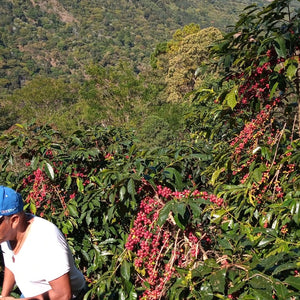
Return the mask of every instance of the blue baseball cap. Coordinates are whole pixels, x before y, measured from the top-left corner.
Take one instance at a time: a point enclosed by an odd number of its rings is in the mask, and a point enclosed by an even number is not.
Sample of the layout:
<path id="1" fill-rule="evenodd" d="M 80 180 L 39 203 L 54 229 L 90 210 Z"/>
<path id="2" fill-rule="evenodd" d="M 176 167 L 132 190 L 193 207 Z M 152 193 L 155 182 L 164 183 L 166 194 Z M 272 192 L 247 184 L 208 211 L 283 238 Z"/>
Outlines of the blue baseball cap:
<path id="1" fill-rule="evenodd" d="M 23 211 L 23 203 L 22 196 L 11 188 L 3 186 L 0 186 L 0 218 L 3 216 L 8 216 Z"/>

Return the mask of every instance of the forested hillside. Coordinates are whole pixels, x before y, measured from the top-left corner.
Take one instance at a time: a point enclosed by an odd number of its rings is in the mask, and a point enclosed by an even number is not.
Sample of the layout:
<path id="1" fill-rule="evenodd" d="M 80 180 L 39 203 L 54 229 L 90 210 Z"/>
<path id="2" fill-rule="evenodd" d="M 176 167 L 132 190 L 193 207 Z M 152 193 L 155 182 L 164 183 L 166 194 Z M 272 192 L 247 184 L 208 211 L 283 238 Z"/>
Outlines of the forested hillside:
<path id="1" fill-rule="evenodd" d="M 244 7 L 255 2 L 250 0 L 238 1 L 197 1 L 193 0 L 185 1 L 108 1 L 74 1 L 60 0 L 44 1 L 40 0 L 14 1 L 2 0 L 0 7 L 0 95 L 1 104 L 0 129 L 7 129 L 16 122 L 21 123 L 33 120 L 55 124 L 59 129 L 71 131 L 86 124 L 109 124 L 139 127 L 142 135 L 146 138 L 152 133 L 158 131 L 163 135 L 162 139 L 166 140 L 161 128 L 173 135 L 181 125 L 181 107 L 164 107 L 167 100 L 176 101 L 195 87 L 193 75 L 199 64 L 204 64 L 208 56 L 207 52 L 198 57 L 195 51 L 199 47 L 203 49 L 221 35 L 215 34 L 208 38 L 196 32 L 208 28 L 216 28 L 224 32 L 228 31 L 227 26 L 232 25 Z M 189 34 L 196 34 L 195 40 L 191 37 L 184 41 Z M 183 28 L 193 23 L 189 31 Z M 177 47 L 169 49 L 169 42 Z M 191 54 L 188 58 L 183 58 L 187 52 Z M 152 131 L 153 124 L 159 128 Z M 186 46 L 180 47 L 181 41 Z M 158 59 L 161 64 L 155 64 Z M 258 1 L 260 5 L 265 1 Z M 188 47 L 195 50 L 188 51 Z"/>
<path id="2" fill-rule="evenodd" d="M 201 28 L 213 26 L 223 30 L 237 19 L 238 15 L 245 6 L 254 2 L 250 0 L 238 1 L 226 1 L 222 0 L 210 1 L 197 1 L 193 0 L 185 1 L 151 1 L 147 0 L 135 1 L 122 0 L 118 1 L 105 0 L 99 1 L 79 1 L 57 0 L 48 1 L 36 0 L 16 1 L 2 0 L 0 7 L 0 56 L 1 76 L 0 89 L 1 95 L 8 93 L 24 85 L 26 81 L 39 74 L 56 78 L 61 77 L 68 80 L 79 79 L 83 78 L 87 66 L 92 63 L 98 63 L 103 66 L 115 64 L 119 60 L 134 62 L 136 70 L 142 70 L 147 67 L 150 54 L 154 49 L 157 43 L 170 39 L 175 31 L 190 23 L 199 24 Z"/>

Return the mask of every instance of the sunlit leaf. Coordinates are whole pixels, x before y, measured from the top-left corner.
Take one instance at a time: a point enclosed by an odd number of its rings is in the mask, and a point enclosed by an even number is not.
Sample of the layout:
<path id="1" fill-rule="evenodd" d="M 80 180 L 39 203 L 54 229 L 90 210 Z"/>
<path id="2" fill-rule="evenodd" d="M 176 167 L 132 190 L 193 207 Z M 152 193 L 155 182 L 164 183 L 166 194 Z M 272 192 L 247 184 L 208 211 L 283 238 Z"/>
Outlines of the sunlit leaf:
<path id="1" fill-rule="evenodd" d="M 225 103 L 232 109 L 237 105 L 237 98 L 238 90 L 237 86 L 234 86 L 230 92 L 226 95 L 225 99 Z"/>
<path id="2" fill-rule="evenodd" d="M 53 167 L 47 162 L 45 164 L 45 170 L 47 174 L 51 179 L 52 180 L 54 180 L 55 176 Z"/>
<path id="3" fill-rule="evenodd" d="M 77 176 L 76 181 L 77 187 L 79 192 L 83 193 L 84 191 L 84 186 L 82 180 L 78 177 Z"/>

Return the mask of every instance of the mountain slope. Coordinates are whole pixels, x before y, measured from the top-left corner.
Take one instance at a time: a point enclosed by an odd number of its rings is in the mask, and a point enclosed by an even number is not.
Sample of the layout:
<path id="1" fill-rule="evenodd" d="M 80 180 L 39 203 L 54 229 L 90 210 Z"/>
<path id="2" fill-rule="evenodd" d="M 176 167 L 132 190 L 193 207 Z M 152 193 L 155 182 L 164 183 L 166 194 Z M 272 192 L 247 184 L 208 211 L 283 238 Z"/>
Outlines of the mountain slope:
<path id="1" fill-rule="evenodd" d="M 254 2 L 249 0 L 233 0 L 229 1 L 221 0 L 186 0 L 122 0 L 118 1 L 106 0 L 76 0 L 33 0 L 19 1 L 3 0 L 0 9 L 0 91 L 3 95 L 23 86 L 26 81 L 38 74 L 56 78 L 61 77 L 67 80 L 71 80 L 83 78 L 86 66 L 96 63 L 104 66 L 114 64 L 120 60 L 127 60 L 134 63 L 137 72 L 143 70 L 148 64 L 150 54 L 158 43 L 170 39 L 175 31 L 187 24 L 192 23 L 199 24 L 201 28 L 214 26 L 224 31 L 227 25 L 232 24 L 244 7 Z"/>

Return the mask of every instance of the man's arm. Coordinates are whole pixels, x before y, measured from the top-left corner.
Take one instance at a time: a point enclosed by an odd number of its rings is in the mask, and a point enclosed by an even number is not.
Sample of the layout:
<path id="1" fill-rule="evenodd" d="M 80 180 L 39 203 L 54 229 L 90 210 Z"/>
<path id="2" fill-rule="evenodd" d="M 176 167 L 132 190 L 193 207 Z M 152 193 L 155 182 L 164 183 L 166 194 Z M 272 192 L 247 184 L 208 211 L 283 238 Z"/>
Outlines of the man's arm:
<path id="1" fill-rule="evenodd" d="M 15 283 L 15 278 L 13 273 L 6 267 L 5 266 L 4 277 L 2 291 L 3 292 L 1 294 L 3 299 L 5 296 L 9 296 L 10 292 L 13 290 Z"/>
<path id="2" fill-rule="evenodd" d="M 70 284 L 69 273 L 66 273 L 60 277 L 50 282 L 49 282 L 52 288 L 52 289 L 40 295 L 39 295 L 32 297 L 24 298 L 24 300 L 68 300 L 72 299 L 71 285 Z M 6 297 L 2 294 L 3 295 L 2 299 L 7 300 L 12 300 L 16 298 L 12 297 Z"/>

